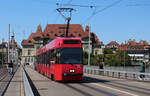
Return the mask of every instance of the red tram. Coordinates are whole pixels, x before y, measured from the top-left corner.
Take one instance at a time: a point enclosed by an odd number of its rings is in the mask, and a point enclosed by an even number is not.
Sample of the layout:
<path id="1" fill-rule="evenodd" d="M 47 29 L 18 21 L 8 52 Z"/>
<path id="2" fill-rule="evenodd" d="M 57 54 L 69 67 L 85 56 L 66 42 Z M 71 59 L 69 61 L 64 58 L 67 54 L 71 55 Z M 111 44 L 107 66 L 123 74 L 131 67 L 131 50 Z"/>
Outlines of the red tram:
<path id="1" fill-rule="evenodd" d="M 81 81 L 83 78 L 83 72 L 82 55 L 82 46 L 81 39 L 79 38 L 62 38 L 58 37 L 44 46 L 40 49 L 38 50 L 36 55 L 37 61 L 35 67 L 37 71 L 52 79 L 52 80 L 61 81 L 70 81 L 74 80 Z"/>

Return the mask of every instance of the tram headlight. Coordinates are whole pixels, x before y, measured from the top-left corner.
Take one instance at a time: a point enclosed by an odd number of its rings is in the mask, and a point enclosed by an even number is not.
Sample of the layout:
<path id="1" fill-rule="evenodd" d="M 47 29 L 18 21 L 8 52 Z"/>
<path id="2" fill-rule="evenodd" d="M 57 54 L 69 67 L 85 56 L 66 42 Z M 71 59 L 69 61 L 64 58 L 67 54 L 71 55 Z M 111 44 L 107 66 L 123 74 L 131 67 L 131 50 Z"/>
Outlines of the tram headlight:
<path id="1" fill-rule="evenodd" d="M 75 69 L 70 69 L 70 72 L 73 73 L 75 72 Z"/>

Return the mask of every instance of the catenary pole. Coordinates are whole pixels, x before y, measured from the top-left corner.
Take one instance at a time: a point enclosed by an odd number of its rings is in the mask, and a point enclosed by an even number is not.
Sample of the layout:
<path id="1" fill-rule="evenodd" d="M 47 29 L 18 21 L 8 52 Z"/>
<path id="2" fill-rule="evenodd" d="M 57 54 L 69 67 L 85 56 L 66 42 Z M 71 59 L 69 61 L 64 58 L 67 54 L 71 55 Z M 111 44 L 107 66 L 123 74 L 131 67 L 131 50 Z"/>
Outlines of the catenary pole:
<path id="1" fill-rule="evenodd" d="M 10 25 L 9 23 L 8 30 L 8 64 L 10 61 L 10 53 L 9 55 L 10 51 L 10 43 L 9 45 L 10 39 Z"/>
<path id="2" fill-rule="evenodd" d="M 89 30 L 89 40 L 88 44 L 89 48 L 88 61 L 88 66 L 90 66 L 90 57 L 91 49 L 90 42 L 91 44 L 90 36 L 91 38 L 90 33 L 90 27 Z"/>

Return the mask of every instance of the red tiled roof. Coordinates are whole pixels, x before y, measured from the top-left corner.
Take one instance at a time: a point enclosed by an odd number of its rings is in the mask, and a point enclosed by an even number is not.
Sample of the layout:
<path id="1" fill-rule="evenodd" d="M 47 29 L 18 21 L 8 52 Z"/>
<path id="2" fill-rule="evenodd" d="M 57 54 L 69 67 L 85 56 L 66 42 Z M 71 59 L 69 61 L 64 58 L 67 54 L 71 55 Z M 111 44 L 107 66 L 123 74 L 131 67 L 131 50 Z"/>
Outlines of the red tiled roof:
<path id="1" fill-rule="evenodd" d="M 98 44 L 99 45 L 104 46 L 103 42 L 99 41 Z"/>
<path id="2" fill-rule="evenodd" d="M 119 50 L 144 50 L 146 45 L 147 46 L 148 46 L 148 42 L 142 40 L 138 43 L 134 40 L 130 40 L 125 44 L 122 43 L 119 47 Z"/>
<path id="3" fill-rule="evenodd" d="M 41 33 L 42 31 L 41 25 L 39 23 L 37 30 L 36 31 L 37 33 Z"/>
<path id="4" fill-rule="evenodd" d="M 29 42 L 31 41 L 29 40 L 23 40 L 22 42 L 22 46 L 29 45 L 33 45 L 34 43 L 34 41 Z"/>
<path id="5" fill-rule="evenodd" d="M 42 29 L 40 25 L 38 25 L 36 32 L 31 34 L 27 40 L 23 40 L 22 43 L 22 45 L 33 45 L 34 43 L 34 39 L 35 37 L 39 37 L 42 38 L 47 37 L 51 39 L 53 39 L 60 36 L 60 37 L 65 36 L 66 30 L 66 24 L 47 24 L 47 26 L 45 28 L 44 32 L 42 32 Z M 89 26 L 86 26 L 85 31 L 85 33 L 81 25 L 79 24 L 70 24 L 69 27 L 69 31 L 68 36 L 79 37 L 84 38 L 89 36 Z M 97 42 L 99 42 L 99 41 L 96 35 L 94 33 L 94 37 Z M 30 40 L 30 44 L 29 42 Z"/>
<path id="6" fill-rule="evenodd" d="M 106 46 L 110 46 L 114 45 L 119 46 L 119 44 L 115 41 L 111 41 L 111 42 L 106 45 Z"/>
<path id="7" fill-rule="evenodd" d="M 49 34 L 49 36 L 52 40 L 53 39 L 57 36 L 59 36 L 64 35 L 65 37 L 66 28 L 66 24 L 47 24 L 47 25 L 44 31 L 44 36 L 48 36 L 46 35 Z M 83 29 L 81 25 L 79 24 L 70 24 L 69 27 L 69 31 L 68 36 L 71 36 L 72 35 L 76 37 L 80 37 L 81 36 L 83 38 L 88 36 L 88 33 L 83 31 Z"/>
<path id="8" fill-rule="evenodd" d="M 128 45 L 137 45 L 138 43 L 136 41 L 132 40 L 130 41 L 128 41 Z"/>
<path id="9" fill-rule="evenodd" d="M 15 45 L 17 43 L 13 40 L 12 40 L 8 43 L 11 45 Z"/>
<path id="10" fill-rule="evenodd" d="M 139 44 L 144 45 L 148 45 L 148 42 L 144 40 L 140 40 Z"/>

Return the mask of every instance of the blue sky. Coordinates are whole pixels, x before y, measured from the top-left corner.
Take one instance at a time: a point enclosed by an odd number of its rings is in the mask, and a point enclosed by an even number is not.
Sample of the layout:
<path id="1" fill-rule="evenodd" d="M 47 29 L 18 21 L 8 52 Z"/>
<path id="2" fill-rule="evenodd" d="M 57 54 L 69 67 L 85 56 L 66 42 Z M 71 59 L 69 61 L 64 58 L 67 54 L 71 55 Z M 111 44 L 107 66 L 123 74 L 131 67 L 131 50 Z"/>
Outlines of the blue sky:
<path id="1" fill-rule="evenodd" d="M 147 40 L 150 44 L 150 0 L 123 0 L 115 5 L 106 9 L 101 12 L 98 12 L 102 9 L 120 0 L 0 0 L 0 42 L 4 37 L 6 42 L 7 40 L 8 42 L 8 24 L 11 24 L 11 32 L 14 31 L 15 33 L 15 40 L 20 44 L 23 39 L 27 39 L 32 32 L 35 32 L 38 25 L 41 24 L 43 31 L 47 23 L 48 24 L 64 24 L 66 23 L 64 19 L 56 10 L 56 8 L 60 8 L 65 7 L 73 8 L 77 11 L 73 11 L 72 17 L 71 24 L 82 24 L 82 25 L 84 29 L 87 24 L 91 26 L 91 31 L 95 33 L 98 37 L 100 41 L 104 42 L 104 44 L 106 44 L 111 41 L 116 41 L 120 43 L 126 40 L 133 39 L 137 41 L 142 40 Z M 77 5 L 82 5 L 80 6 L 64 6 L 64 4 Z M 97 6 L 93 8 L 87 7 L 82 7 L 83 5 L 86 6 Z M 93 16 L 90 16 L 95 12 L 97 13 Z M 59 6 L 56 5 L 56 3 L 59 3 Z"/>

